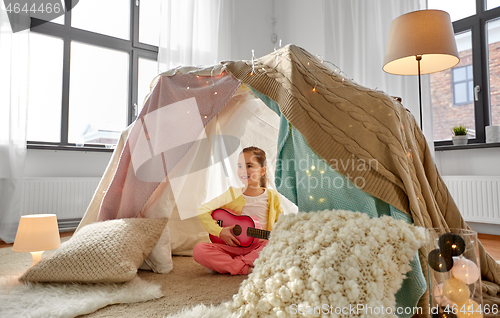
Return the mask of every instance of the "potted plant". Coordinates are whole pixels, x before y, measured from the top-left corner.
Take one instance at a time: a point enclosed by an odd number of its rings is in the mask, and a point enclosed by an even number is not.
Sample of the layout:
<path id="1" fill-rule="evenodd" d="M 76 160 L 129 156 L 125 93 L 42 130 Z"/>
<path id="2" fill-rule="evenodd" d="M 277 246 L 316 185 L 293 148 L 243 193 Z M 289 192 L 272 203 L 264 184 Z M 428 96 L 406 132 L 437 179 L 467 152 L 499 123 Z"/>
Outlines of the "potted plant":
<path id="1" fill-rule="evenodd" d="M 466 145 L 468 142 L 468 130 L 466 126 L 462 124 L 460 124 L 460 125 L 452 127 L 452 131 L 453 135 L 452 137 L 453 145 Z"/>

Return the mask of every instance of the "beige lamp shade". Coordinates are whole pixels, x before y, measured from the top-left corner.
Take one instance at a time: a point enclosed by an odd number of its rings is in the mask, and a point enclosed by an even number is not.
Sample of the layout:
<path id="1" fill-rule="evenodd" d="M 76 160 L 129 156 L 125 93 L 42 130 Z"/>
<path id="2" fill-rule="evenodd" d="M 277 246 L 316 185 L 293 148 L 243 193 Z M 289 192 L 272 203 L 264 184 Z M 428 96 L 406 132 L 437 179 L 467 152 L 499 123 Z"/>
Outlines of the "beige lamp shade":
<path id="1" fill-rule="evenodd" d="M 418 75 L 418 64 L 416 61 L 416 56 L 421 56 L 420 67 L 420 74 L 428 74 L 444 70 L 455 66 L 459 61 L 459 57 L 450 16 L 447 12 L 439 10 L 421 10 L 405 14 L 397 18 L 391 23 L 384 62 L 383 70 L 388 73 L 400 75 Z"/>
<path id="2" fill-rule="evenodd" d="M 57 218 L 55 214 L 37 214 L 33 215 L 27 215 L 21 216 L 21 218 L 12 251 L 17 252 L 32 252 L 49 250 L 57 248 L 60 246 L 60 239 L 58 227 Z"/>

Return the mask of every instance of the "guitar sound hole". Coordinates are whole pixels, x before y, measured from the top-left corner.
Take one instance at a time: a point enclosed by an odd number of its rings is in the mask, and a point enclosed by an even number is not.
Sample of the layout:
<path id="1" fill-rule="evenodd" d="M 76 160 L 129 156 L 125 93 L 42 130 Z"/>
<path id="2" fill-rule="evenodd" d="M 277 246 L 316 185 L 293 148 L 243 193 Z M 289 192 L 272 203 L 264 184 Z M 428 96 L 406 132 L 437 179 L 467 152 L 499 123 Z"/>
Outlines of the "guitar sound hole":
<path id="1" fill-rule="evenodd" d="M 242 229 L 240 225 L 235 225 L 235 227 L 233 229 L 233 233 L 235 236 L 239 236 L 242 232 Z"/>

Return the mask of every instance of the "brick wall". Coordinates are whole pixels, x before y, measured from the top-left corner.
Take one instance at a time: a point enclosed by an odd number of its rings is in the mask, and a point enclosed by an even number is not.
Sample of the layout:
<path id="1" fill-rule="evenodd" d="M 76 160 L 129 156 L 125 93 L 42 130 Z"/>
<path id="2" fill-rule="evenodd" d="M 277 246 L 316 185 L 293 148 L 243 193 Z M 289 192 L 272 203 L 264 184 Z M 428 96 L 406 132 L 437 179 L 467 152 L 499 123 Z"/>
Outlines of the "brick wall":
<path id="1" fill-rule="evenodd" d="M 490 50 L 489 48 L 490 82 L 491 113 L 492 125 L 500 125 L 500 41 L 489 45 Z"/>
<path id="2" fill-rule="evenodd" d="M 458 105 L 453 104 L 452 68 L 441 72 L 430 75 L 431 89 L 431 98 L 433 109 L 433 131 L 434 141 L 451 139 L 451 129 L 454 125 L 463 124 L 472 129 L 475 129 L 474 110 L 474 103 Z M 490 76 L 490 87 L 492 122 L 493 125 L 500 125 L 500 42 L 490 44 L 489 52 Z M 472 64 L 472 54 L 471 50 L 459 52 L 460 62 L 456 67 L 462 67 Z M 487 89 L 487 83 L 484 83 L 482 89 Z"/>

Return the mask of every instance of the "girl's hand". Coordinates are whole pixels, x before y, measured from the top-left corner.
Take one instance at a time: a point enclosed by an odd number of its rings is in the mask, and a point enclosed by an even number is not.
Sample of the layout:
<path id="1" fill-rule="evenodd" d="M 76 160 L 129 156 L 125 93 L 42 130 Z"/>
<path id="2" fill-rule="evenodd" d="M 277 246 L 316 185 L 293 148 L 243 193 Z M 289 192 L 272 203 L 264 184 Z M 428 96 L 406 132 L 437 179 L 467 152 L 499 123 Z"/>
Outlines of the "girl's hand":
<path id="1" fill-rule="evenodd" d="M 224 227 L 221 231 L 219 235 L 219 236 L 227 245 L 232 246 L 239 246 L 240 243 L 232 233 L 231 230 L 236 226 L 234 225 L 226 227 Z"/>

